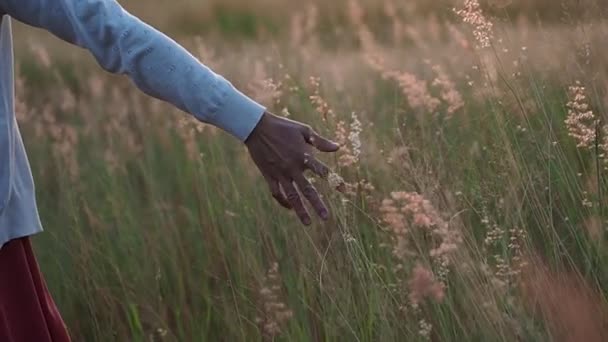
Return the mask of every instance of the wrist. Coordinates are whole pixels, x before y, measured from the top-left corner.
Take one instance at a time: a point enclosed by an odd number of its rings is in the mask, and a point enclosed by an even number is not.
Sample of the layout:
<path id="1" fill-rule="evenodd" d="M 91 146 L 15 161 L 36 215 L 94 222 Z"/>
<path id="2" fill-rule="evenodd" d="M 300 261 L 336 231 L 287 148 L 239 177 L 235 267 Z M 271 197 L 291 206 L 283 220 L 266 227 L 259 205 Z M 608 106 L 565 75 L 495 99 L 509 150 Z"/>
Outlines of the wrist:
<path id="1" fill-rule="evenodd" d="M 229 84 L 225 94 L 223 106 L 218 110 L 210 121 L 210 123 L 226 131 L 243 142 L 246 141 L 260 121 L 266 110 L 263 106 L 254 101 Z"/>
<path id="2" fill-rule="evenodd" d="M 249 135 L 244 141 L 244 144 L 248 144 L 251 140 L 257 136 L 261 135 L 263 130 L 266 125 L 270 115 L 272 114 L 268 113 L 270 112 L 264 111 L 261 116 L 260 119 Z"/>

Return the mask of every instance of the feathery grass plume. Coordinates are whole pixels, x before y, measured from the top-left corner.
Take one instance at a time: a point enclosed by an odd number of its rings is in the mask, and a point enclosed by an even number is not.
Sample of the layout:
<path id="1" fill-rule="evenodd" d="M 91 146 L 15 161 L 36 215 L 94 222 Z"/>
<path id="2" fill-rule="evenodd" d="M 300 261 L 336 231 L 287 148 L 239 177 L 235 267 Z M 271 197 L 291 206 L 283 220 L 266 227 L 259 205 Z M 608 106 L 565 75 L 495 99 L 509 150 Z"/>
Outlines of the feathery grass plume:
<path id="1" fill-rule="evenodd" d="M 315 33 L 319 24 L 319 9 L 317 5 L 313 3 L 311 3 L 306 10 L 306 14 L 304 26 L 304 30 L 309 39 L 316 39 L 317 35 Z"/>
<path id="2" fill-rule="evenodd" d="M 74 126 L 67 124 L 55 123 L 55 125 L 50 131 L 50 136 L 52 139 L 52 143 L 53 151 L 56 157 L 63 165 L 68 174 L 71 181 L 77 182 L 80 172 L 80 165 L 78 161 L 77 151 L 79 136 Z"/>
<path id="3" fill-rule="evenodd" d="M 462 237 L 459 231 L 450 227 L 428 200 L 418 193 L 400 191 L 391 193 L 391 199 L 384 199 L 380 208 L 383 220 L 388 226 L 388 230 L 392 234 L 393 248 L 393 254 L 399 261 L 407 261 L 408 257 L 423 253 L 431 257 L 436 263 L 439 269 L 439 277 L 445 278 L 450 261 L 450 255 L 456 251 L 462 242 Z M 413 251 L 411 246 L 416 245 L 411 242 L 416 232 L 426 233 L 432 237 L 432 241 L 426 250 Z"/>
<path id="4" fill-rule="evenodd" d="M 451 23 L 447 23 L 446 25 L 452 41 L 456 42 L 461 48 L 466 50 L 470 49 L 470 44 L 466 37 L 455 25 Z"/>
<path id="5" fill-rule="evenodd" d="M 492 223 L 486 214 L 482 220 L 482 224 L 486 227 L 487 231 L 484 239 L 484 254 L 490 259 L 486 261 L 490 275 L 495 286 L 500 289 L 505 290 L 513 285 L 521 273 L 527 265 L 527 262 L 523 259 L 524 247 L 527 237 L 526 231 L 518 227 L 507 230 L 504 229 L 494 222 Z"/>
<path id="6" fill-rule="evenodd" d="M 271 77 L 254 81 L 249 85 L 249 89 L 251 93 L 251 97 L 262 104 L 267 106 L 271 106 L 280 104 L 283 93 L 283 85 L 281 81 L 276 81 Z"/>
<path id="7" fill-rule="evenodd" d="M 56 108 L 53 103 L 47 103 L 42 109 L 41 121 L 44 122 L 42 126 L 44 133 L 49 139 L 53 155 L 56 159 L 63 167 L 70 180 L 76 184 L 80 173 L 80 165 L 78 160 L 79 133 L 76 128 L 77 127 L 57 119 L 61 115 L 61 111 Z"/>
<path id="8" fill-rule="evenodd" d="M 348 3 L 348 16 L 350 20 L 351 24 L 352 24 L 356 27 L 360 27 L 365 25 L 363 21 L 364 15 L 364 11 L 360 4 L 357 0 L 349 0 Z"/>
<path id="9" fill-rule="evenodd" d="M 416 192 L 408 192 L 400 191 L 391 193 L 391 197 L 383 200 L 380 209 L 383 222 L 389 226 L 382 229 L 388 232 L 391 240 L 392 254 L 395 259 L 396 263 L 392 270 L 396 277 L 396 283 L 391 286 L 398 291 L 395 295 L 402 296 L 401 291 L 405 291 L 406 296 L 402 297 L 399 309 L 410 319 L 414 319 L 419 322 L 418 333 L 424 340 L 430 340 L 432 326 L 421 308 L 427 298 L 437 303 L 444 302 L 446 282 L 450 260 L 449 256 L 457 249 L 461 242 L 460 235 L 453 232 L 428 200 Z M 423 266 L 422 261 L 430 257 L 437 270 L 436 275 L 430 267 Z M 415 265 L 411 266 L 413 260 Z"/>
<path id="10" fill-rule="evenodd" d="M 608 171 L 608 124 L 607 124 L 602 127 L 601 133 L 602 137 L 600 140 L 601 142 L 599 145 L 600 152 L 599 158 L 603 160 L 604 162 L 604 171 Z"/>
<path id="11" fill-rule="evenodd" d="M 491 43 L 491 39 L 493 38 L 493 23 L 487 19 L 482 10 L 478 0 L 465 0 L 463 9 L 453 9 L 456 14 L 461 17 L 462 20 L 473 27 L 473 34 L 478 44 L 478 47 L 482 48 L 489 47 Z"/>
<path id="12" fill-rule="evenodd" d="M 203 123 L 192 117 L 186 116 L 181 116 L 177 122 L 176 131 L 180 137 L 183 141 L 189 160 L 196 160 L 200 158 L 199 145 L 199 139 L 198 135 L 206 129 L 207 125 Z"/>
<path id="13" fill-rule="evenodd" d="M 495 268 L 495 275 L 504 285 L 512 285 L 517 276 L 519 276 L 527 264 L 523 259 L 523 252 L 522 245 L 527 236 L 522 229 L 514 228 L 509 230 L 507 249 L 508 248 L 507 260 L 503 255 L 497 254 L 493 255 Z"/>
<path id="14" fill-rule="evenodd" d="M 418 263 L 414 268 L 408 282 L 409 298 L 412 303 L 417 305 L 421 303 L 424 299 L 429 298 L 439 302 L 443 301 L 445 295 L 444 290 L 444 285 L 436 280 L 433 272 L 429 269 Z"/>
<path id="15" fill-rule="evenodd" d="M 140 155 L 143 150 L 143 145 L 141 139 L 135 132 L 131 124 L 132 120 L 131 116 L 133 112 L 137 113 L 142 112 L 142 105 L 140 95 L 135 93 L 128 93 L 132 96 L 125 96 L 124 90 L 120 87 L 113 87 L 107 96 L 111 98 L 110 104 L 106 107 L 108 111 L 112 113 L 103 124 L 103 132 L 105 136 L 109 137 L 109 144 L 105 145 L 104 157 L 110 172 L 120 171 L 124 171 L 124 159 L 134 158 Z M 117 152 L 120 156 L 116 156 Z"/>
<path id="16" fill-rule="evenodd" d="M 342 147 L 340 148 L 348 149 L 347 140 L 348 134 L 346 126 L 346 122 L 342 120 L 339 120 L 336 124 L 336 129 L 334 135 L 334 141 Z"/>
<path id="17" fill-rule="evenodd" d="M 319 35 L 317 33 L 319 22 L 319 9 L 317 5 L 313 3 L 310 3 L 305 11 L 298 11 L 292 16 L 290 28 L 290 45 L 296 49 L 306 62 L 312 61 L 314 59 L 315 55 L 320 49 Z"/>
<path id="18" fill-rule="evenodd" d="M 434 65 L 432 68 L 436 75 L 436 78 L 433 80 L 432 85 L 439 88 L 441 92 L 441 98 L 447 105 L 447 111 L 448 117 L 453 114 L 464 106 L 464 101 L 460 93 L 456 89 L 454 82 L 452 82 L 442 67 L 438 65 Z"/>
<path id="19" fill-rule="evenodd" d="M 405 35 L 404 32 L 404 26 L 402 21 L 398 14 L 393 0 L 385 0 L 383 8 L 385 14 L 388 18 L 392 24 L 392 32 L 393 44 L 398 44 L 403 41 Z"/>
<path id="20" fill-rule="evenodd" d="M 349 0 L 348 5 L 348 15 L 351 25 L 353 25 L 357 34 L 358 39 L 362 49 L 365 52 L 373 51 L 377 51 L 378 47 L 375 41 L 374 37 L 372 33 L 364 21 L 364 16 L 365 12 L 357 0 Z"/>
<path id="21" fill-rule="evenodd" d="M 434 112 L 440 104 L 439 100 L 431 95 L 428 89 L 427 82 L 418 78 L 413 74 L 406 72 L 391 71 L 387 73 L 390 78 L 397 82 L 402 92 L 406 97 L 409 106 L 413 109 L 430 113 Z"/>
<path id="22" fill-rule="evenodd" d="M 290 23 L 290 43 L 292 47 L 301 47 L 303 43 L 305 38 L 304 23 L 304 16 L 302 12 L 297 11 L 291 16 Z"/>
<path id="23" fill-rule="evenodd" d="M 333 189 L 335 189 L 340 192 L 345 192 L 346 190 L 346 184 L 344 180 L 340 175 L 335 172 L 330 172 L 328 176 L 328 182 L 329 186 Z"/>
<path id="24" fill-rule="evenodd" d="M 62 112 L 67 112 L 75 110 L 77 103 L 76 97 L 74 95 L 70 89 L 66 88 L 65 88 L 61 90 L 60 95 L 61 101 L 59 105 Z"/>
<path id="25" fill-rule="evenodd" d="M 417 78 L 414 74 L 389 69 L 385 66 L 383 57 L 375 50 L 365 50 L 364 53 L 366 62 L 372 69 L 380 73 L 383 79 L 389 79 L 396 82 L 405 96 L 410 107 L 416 110 L 430 112 L 434 112 L 441 102 L 432 96 L 428 89 L 427 82 Z"/>
<path id="26" fill-rule="evenodd" d="M 361 151 L 360 133 L 362 132 L 362 125 L 354 111 L 351 115 L 352 120 L 347 131 L 346 124 L 343 120 L 337 121 L 334 139 L 341 147 L 339 152 L 338 163 L 339 167 L 349 167 L 358 164 Z"/>
<path id="27" fill-rule="evenodd" d="M 268 340 L 273 340 L 281 334 L 284 326 L 293 316 L 293 312 L 281 298 L 282 294 L 281 278 L 279 272 L 279 266 L 277 262 L 273 262 L 271 266 L 268 270 L 262 281 L 262 286 L 259 291 L 262 303 L 262 315 L 255 318 L 255 320 L 262 330 L 264 338 Z"/>
<path id="28" fill-rule="evenodd" d="M 309 96 L 309 99 L 314 106 L 316 111 L 321 115 L 325 122 L 330 117 L 335 117 L 334 113 L 329 104 L 321 95 L 320 86 L 320 77 L 309 77 L 309 83 L 311 87 L 313 94 Z"/>
<path id="29" fill-rule="evenodd" d="M 365 49 L 364 54 L 365 60 L 368 66 L 379 73 L 383 79 L 395 81 L 398 85 L 406 99 L 409 105 L 412 109 L 424 112 L 431 113 L 435 111 L 441 103 L 440 100 L 432 96 L 430 92 L 426 81 L 418 78 L 414 74 L 403 71 L 391 70 L 385 66 L 384 59 L 377 50 Z"/>
<path id="30" fill-rule="evenodd" d="M 596 127 L 599 123 L 589 105 L 585 87 L 581 85 L 580 81 L 576 81 L 575 85 L 569 86 L 569 100 L 567 104 L 568 114 L 565 123 L 570 137 L 574 138 L 579 148 L 589 148 L 593 147 L 596 140 Z"/>
<path id="31" fill-rule="evenodd" d="M 351 116 L 352 120 L 350 126 L 350 130 L 348 138 L 351 144 L 352 151 L 352 155 L 354 160 L 354 163 L 358 163 L 361 151 L 361 146 L 362 146 L 360 138 L 360 134 L 362 131 L 362 125 L 357 116 L 355 112 L 352 112 Z"/>

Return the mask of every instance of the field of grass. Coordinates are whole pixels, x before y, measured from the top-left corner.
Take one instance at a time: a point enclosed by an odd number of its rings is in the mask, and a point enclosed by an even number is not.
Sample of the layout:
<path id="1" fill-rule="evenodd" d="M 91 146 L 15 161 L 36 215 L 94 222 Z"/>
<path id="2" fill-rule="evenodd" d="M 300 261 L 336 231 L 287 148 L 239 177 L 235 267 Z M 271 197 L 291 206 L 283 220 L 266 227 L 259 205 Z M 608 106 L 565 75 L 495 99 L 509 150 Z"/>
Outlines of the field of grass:
<path id="1" fill-rule="evenodd" d="M 242 144 L 215 128 L 204 125 L 164 103 L 142 95 L 127 79 L 102 72 L 87 53 L 73 49 L 44 33 L 20 26 L 16 28 L 18 118 L 32 164 L 45 233 L 32 239 L 49 286 L 75 341 L 608 341 L 608 121 L 607 7 L 601 1 L 505 0 L 483 1 L 480 10 L 475 0 L 407 1 L 336 0 L 332 2 L 312 1 L 131 1 L 121 2 L 135 14 L 166 31 L 200 59 L 272 111 L 312 125 L 320 133 L 343 144 L 339 154 L 319 156 L 348 183 L 340 193 L 321 180 L 314 181 L 332 210 L 332 220 L 303 228 L 293 214 L 276 205 Z"/>

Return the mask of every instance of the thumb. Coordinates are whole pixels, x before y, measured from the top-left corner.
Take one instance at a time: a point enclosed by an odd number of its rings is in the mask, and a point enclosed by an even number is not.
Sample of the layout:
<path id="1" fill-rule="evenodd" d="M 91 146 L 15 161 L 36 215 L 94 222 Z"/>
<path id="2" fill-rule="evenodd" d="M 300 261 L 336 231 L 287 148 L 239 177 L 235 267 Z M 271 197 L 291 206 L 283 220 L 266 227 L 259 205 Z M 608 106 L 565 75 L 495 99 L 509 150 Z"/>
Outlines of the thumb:
<path id="1" fill-rule="evenodd" d="M 320 136 L 315 131 L 311 129 L 307 129 L 304 134 L 304 137 L 307 143 L 315 147 L 320 151 L 325 152 L 335 152 L 339 149 L 339 145 L 335 142 Z"/>

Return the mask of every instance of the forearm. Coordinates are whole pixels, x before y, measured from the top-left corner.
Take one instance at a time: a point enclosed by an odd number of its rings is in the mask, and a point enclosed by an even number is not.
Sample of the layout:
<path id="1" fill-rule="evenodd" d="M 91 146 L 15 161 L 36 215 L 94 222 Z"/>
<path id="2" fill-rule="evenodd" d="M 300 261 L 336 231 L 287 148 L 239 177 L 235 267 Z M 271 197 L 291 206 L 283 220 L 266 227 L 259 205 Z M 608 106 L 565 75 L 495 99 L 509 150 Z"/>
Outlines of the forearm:
<path id="1" fill-rule="evenodd" d="M 205 66 L 174 41 L 155 29 L 128 13 L 115 0 L 0 0 L 0 5 L 9 15 L 27 24 L 45 29 L 62 39 L 89 50 L 104 69 L 110 72 L 128 75 L 143 92 L 152 96 L 171 103 L 202 121 L 216 125 L 244 141 L 260 119 L 264 108 L 236 90 L 228 81 Z"/>

